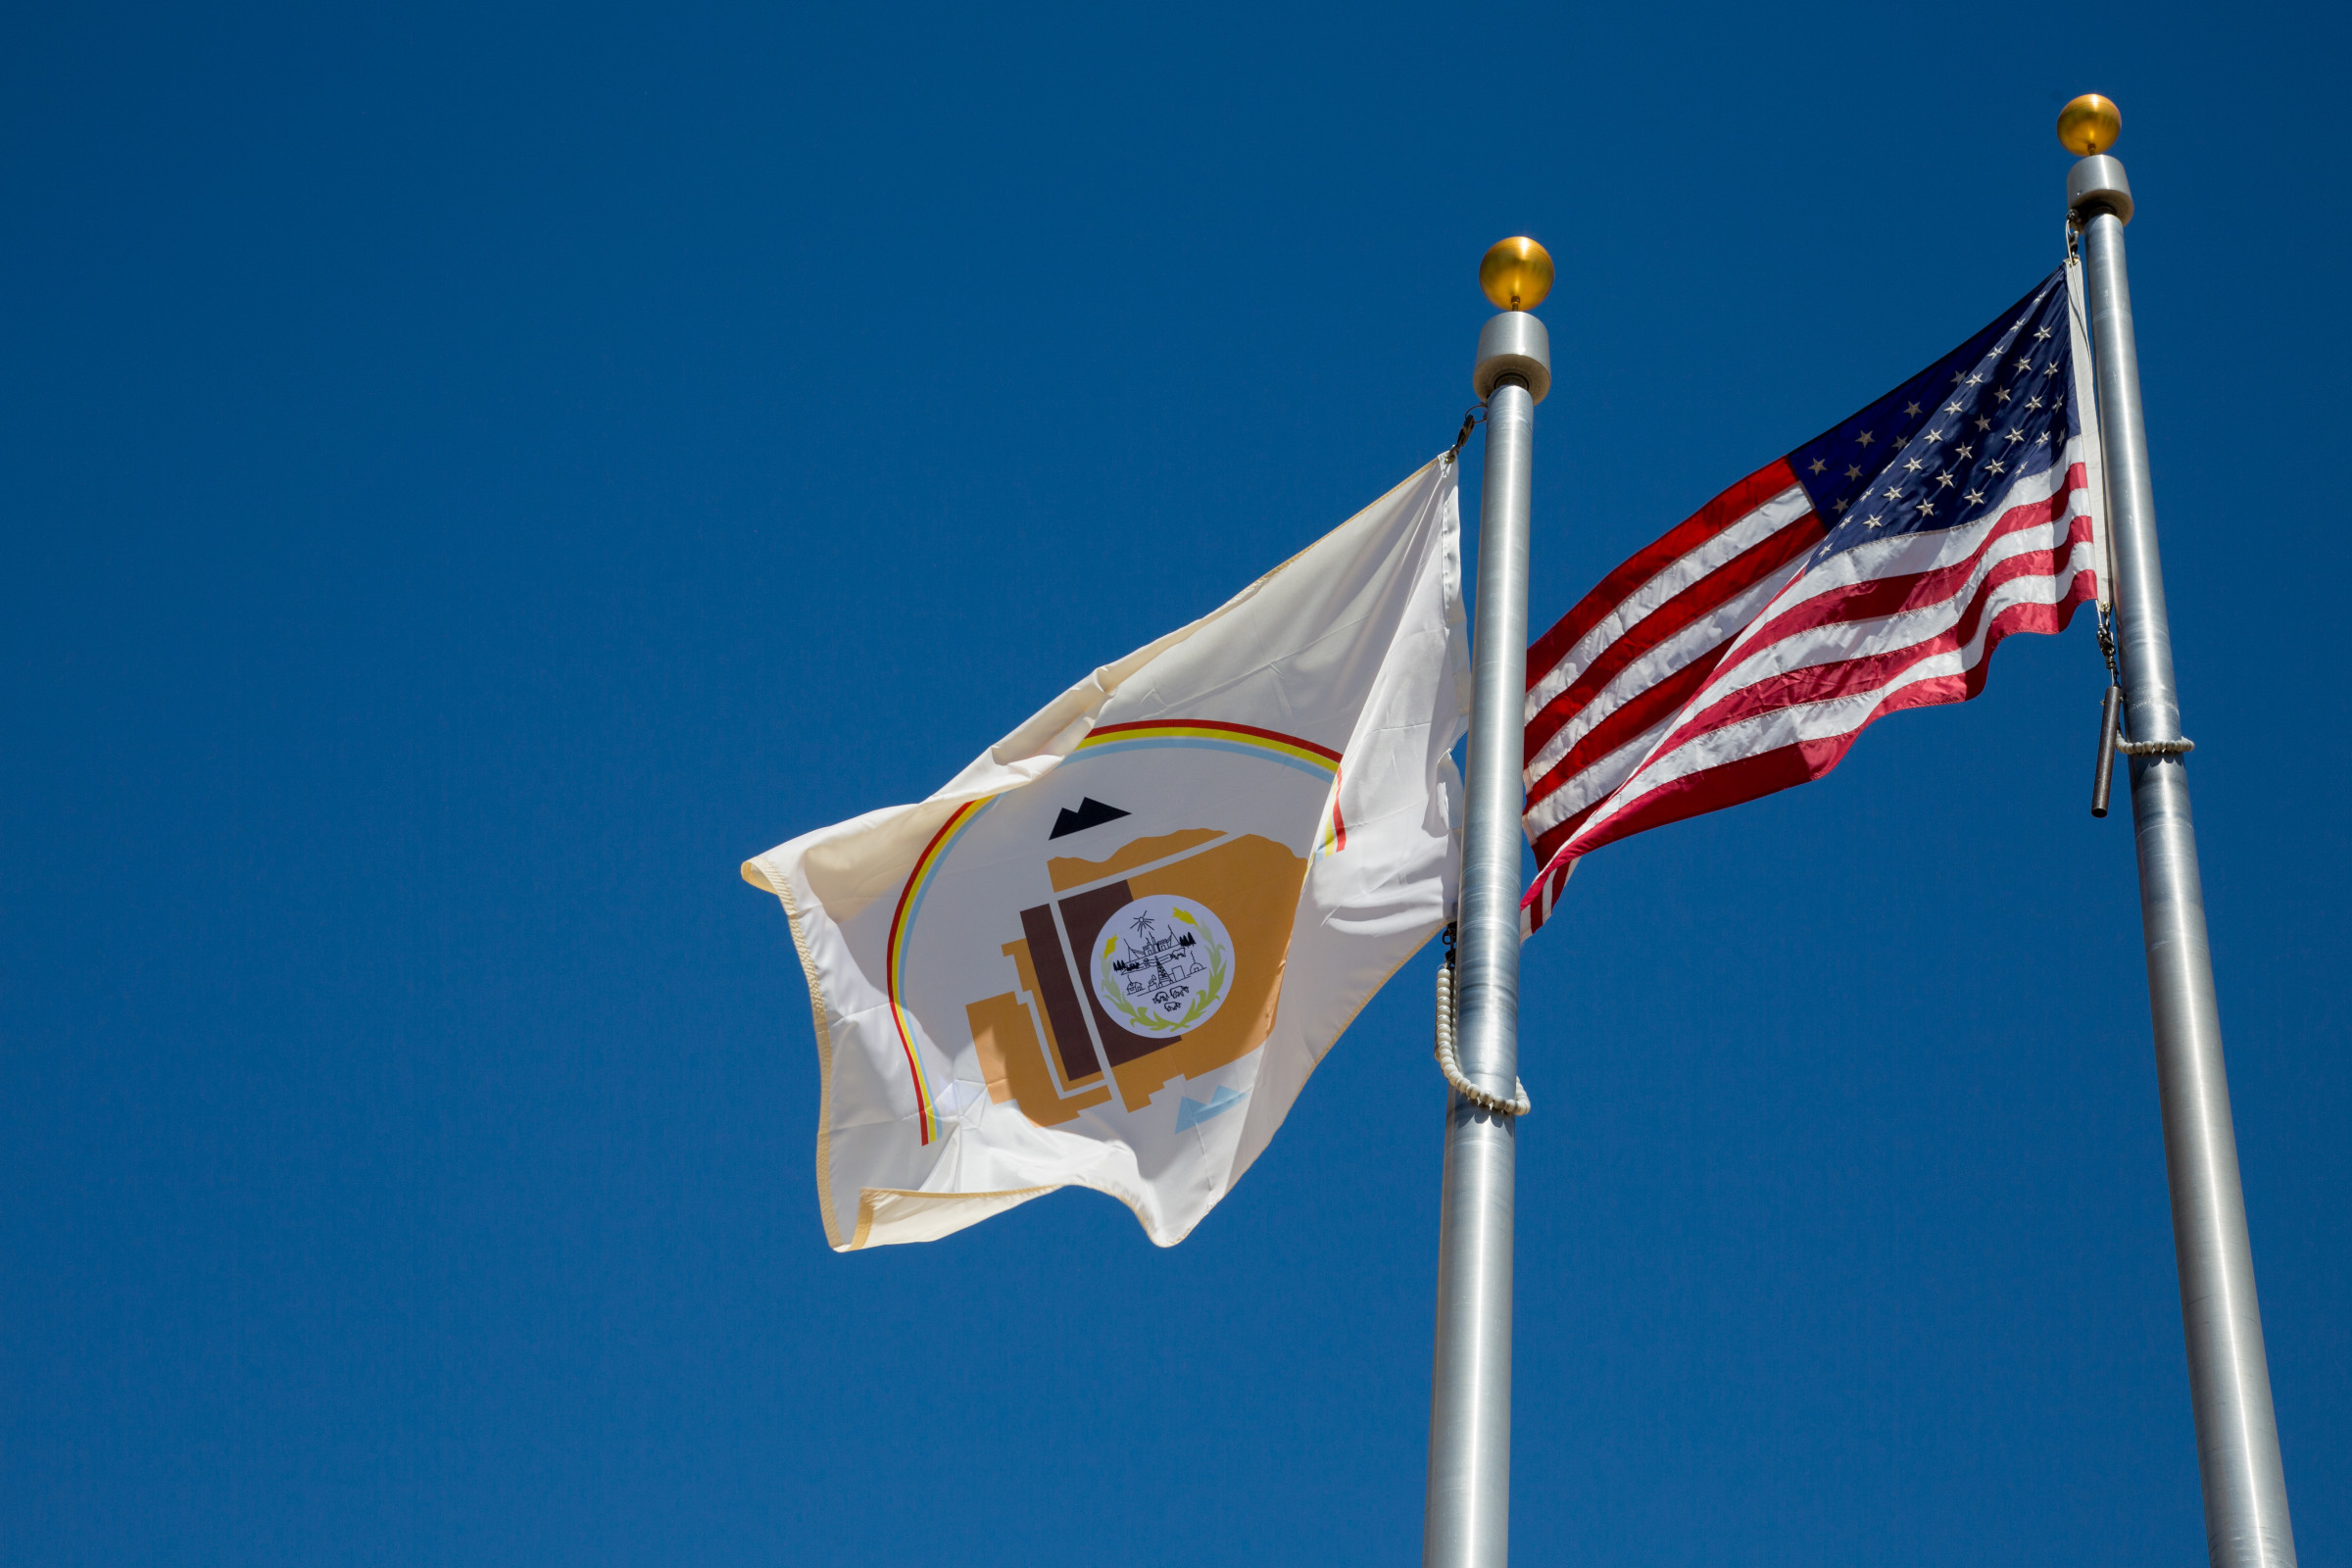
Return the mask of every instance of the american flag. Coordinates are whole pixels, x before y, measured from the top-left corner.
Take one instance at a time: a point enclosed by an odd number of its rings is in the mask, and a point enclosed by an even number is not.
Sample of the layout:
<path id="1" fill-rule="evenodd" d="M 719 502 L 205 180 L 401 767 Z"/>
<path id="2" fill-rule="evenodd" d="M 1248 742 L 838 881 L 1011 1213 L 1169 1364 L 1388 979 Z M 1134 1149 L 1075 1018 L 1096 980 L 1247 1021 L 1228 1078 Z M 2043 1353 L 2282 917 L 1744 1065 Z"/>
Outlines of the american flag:
<path id="1" fill-rule="evenodd" d="M 1581 856 L 1629 835 L 1813 780 L 1833 769 L 1864 726 L 1900 709 L 1964 701 L 1982 691 L 1993 648 L 2011 631 L 2062 632 L 2080 602 L 2102 597 L 2095 426 L 2079 311 L 2063 267 L 1991 324 L 1899 388 L 1729 489 L 1610 573 L 1530 649 L 1525 739 L 1526 831 L 1544 867 L 1522 901 L 1523 930 L 1540 928 Z"/>

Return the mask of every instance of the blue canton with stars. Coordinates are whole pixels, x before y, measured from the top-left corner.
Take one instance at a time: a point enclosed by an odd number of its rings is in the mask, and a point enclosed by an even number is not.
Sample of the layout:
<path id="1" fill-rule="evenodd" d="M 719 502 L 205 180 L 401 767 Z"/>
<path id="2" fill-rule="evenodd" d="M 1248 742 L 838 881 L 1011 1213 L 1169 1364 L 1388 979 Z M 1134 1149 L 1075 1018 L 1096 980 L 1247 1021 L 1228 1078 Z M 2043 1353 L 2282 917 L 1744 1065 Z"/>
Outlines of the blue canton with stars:
<path id="1" fill-rule="evenodd" d="M 1830 532 L 1820 549 L 1827 556 L 1878 538 L 1943 529 L 1980 521 L 2018 479 L 2045 470 L 2081 427 L 2072 398 L 2067 284 L 2062 268 L 2010 310 L 1943 360 L 1791 454 L 1788 460 Z"/>

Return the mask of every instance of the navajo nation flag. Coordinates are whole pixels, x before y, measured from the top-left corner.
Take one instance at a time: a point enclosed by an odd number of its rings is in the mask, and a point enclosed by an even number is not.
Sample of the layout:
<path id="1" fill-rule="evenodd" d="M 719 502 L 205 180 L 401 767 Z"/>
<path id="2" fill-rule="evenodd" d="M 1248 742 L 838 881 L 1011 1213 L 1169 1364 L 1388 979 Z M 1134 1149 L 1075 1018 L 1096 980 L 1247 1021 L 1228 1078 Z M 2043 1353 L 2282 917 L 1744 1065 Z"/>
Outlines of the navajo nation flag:
<path id="1" fill-rule="evenodd" d="M 2105 596 L 2097 434 L 2082 318 L 2068 265 L 1943 360 L 1802 447 L 1740 481 L 1612 572 L 1532 647 L 1528 662 L 1524 827 L 1544 868 L 1522 902 L 1523 930 L 1540 928 L 1581 856 L 1632 834 L 1807 782 L 1832 770 L 1867 724 L 1905 708 L 1965 701 L 1982 691 L 1993 648 L 2011 631 L 2061 632 L 2080 602 Z"/>
<path id="2" fill-rule="evenodd" d="M 1265 1149 L 1315 1066 L 1369 999 L 1446 918 L 1458 864 L 1451 746 L 1462 732 L 1468 671 L 1459 594 L 1456 465 L 1443 457 L 1207 615 L 1090 674 L 1019 726 L 928 799 L 807 833 L 745 863 L 745 878 L 781 898 L 808 986 L 823 1087 L 815 1159 L 827 1239 L 837 1250 L 932 1240 L 1064 1185 L 1092 1188 L 1125 1202 L 1158 1245 L 1180 1241 Z"/>

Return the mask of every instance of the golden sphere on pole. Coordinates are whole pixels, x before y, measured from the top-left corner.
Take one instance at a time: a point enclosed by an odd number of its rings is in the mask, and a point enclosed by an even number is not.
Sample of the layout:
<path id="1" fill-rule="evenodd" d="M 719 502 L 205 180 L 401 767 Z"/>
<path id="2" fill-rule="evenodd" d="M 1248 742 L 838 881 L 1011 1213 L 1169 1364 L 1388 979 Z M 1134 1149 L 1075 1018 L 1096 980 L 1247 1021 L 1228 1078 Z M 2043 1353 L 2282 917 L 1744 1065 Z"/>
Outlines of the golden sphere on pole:
<path id="1" fill-rule="evenodd" d="M 1488 299 L 1500 310 L 1529 311 L 1544 302 L 1554 282 L 1554 263 L 1545 249 L 1532 238 L 1518 236 L 1499 241 L 1487 252 L 1479 268 L 1479 282 Z"/>
<path id="2" fill-rule="evenodd" d="M 2092 92 L 2077 97 L 2060 112 L 2056 124 L 2058 138 L 2067 149 L 2079 156 L 2088 156 L 2110 150 L 2120 134 L 2120 111 L 2112 101 Z"/>

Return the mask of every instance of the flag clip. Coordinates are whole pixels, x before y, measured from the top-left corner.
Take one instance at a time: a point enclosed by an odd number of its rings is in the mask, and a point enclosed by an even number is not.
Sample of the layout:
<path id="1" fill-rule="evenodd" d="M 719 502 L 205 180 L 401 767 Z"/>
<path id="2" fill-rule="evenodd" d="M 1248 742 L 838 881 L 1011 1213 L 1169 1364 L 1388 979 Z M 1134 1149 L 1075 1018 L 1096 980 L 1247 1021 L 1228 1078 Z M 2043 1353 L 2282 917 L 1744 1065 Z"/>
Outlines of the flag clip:
<path id="1" fill-rule="evenodd" d="M 1483 402 L 1474 405 L 1466 412 L 1455 441 L 1447 455 L 1449 461 L 1458 460 L 1458 454 L 1465 446 L 1486 406 Z"/>

